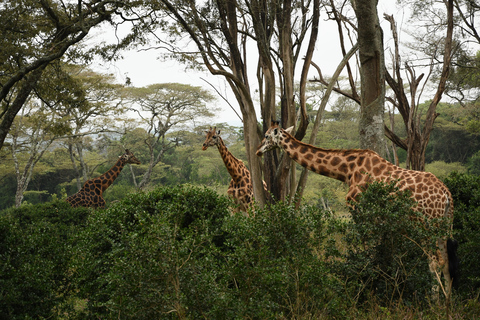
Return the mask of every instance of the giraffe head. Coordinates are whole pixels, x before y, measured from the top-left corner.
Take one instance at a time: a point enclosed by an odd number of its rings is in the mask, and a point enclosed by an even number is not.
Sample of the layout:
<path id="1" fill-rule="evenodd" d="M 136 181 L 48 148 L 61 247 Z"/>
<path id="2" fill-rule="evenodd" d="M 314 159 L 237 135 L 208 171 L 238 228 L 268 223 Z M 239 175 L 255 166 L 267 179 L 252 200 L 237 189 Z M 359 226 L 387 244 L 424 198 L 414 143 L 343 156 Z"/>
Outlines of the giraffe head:
<path id="1" fill-rule="evenodd" d="M 211 126 L 209 131 L 205 131 L 206 135 L 206 139 L 204 143 L 203 142 L 202 150 L 206 150 L 207 148 L 211 146 L 218 145 L 219 141 L 219 138 L 220 130 L 216 131 L 216 127 L 215 126 L 212 130 Z"/>
<path id="2" fill-rule="evenodd" d="M 136 158 L 132 152 L 127 149 L 126 149 L 124 154 L 121 156 L 119 157 L 123 159 L 125 163 L 136 164 L 141 164 L 141 162 Z"/>
<path id="3" fill-rule="evenodd" d="M 282 130 L 279 126 L 279 121 L 272 121 L 270 128 L 266 131 L 265 136 L 261 144 L 257 149 L 256 154 L 258 156 L 262 156 L 266 152 L 280 146 L 281 136 L 282 138 Z M 284 131 L 290 134 L 293 130 L 293 126 L 283 130 Z"/>

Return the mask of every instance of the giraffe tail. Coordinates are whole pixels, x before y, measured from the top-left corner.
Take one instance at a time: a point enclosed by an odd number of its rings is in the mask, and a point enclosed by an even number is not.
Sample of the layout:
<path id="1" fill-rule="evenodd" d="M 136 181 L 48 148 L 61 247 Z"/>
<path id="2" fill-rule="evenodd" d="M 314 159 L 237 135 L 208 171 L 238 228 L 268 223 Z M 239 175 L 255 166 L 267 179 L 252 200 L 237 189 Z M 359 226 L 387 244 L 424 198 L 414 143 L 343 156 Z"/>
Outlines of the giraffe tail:
<path id="1" fill-rule="evenodd" d="M 458 241 L 457 241 L 453 239 L 449 239 L 448 238 L 447 243 L 448 265 L 450 277 L 452 280 L 452 287 L 456 289 L 458 288 L 459 284 L 459 259 L 457 255 Z"/>

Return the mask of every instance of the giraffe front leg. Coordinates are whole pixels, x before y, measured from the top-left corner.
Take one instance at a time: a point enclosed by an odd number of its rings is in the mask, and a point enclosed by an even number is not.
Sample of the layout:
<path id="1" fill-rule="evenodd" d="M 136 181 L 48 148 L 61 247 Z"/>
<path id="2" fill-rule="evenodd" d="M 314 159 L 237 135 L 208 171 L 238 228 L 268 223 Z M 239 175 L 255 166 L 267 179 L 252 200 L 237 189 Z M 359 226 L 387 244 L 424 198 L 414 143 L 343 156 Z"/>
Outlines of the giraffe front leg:
<path id="1" fill-rule="evenodd" d="M 452 286 L 452 281 L 449 269 L 449 263 L 447 249 L 446 240 L 440 239 L 437 242 L 437 246 L 438 248 L 435 254 L 431 255 L 429 258 L 430 261 L 429 266 L 430 270 L 433 274 L 435 279 L 438 284 L 433 286 L 432 290 L 434 295 L 434 300 L 439 302 L 440 289 L 441 289 L 448 303 L 450 301 Z M 444 283 L 442 280 L 442 272 L 443 273 Z"/>

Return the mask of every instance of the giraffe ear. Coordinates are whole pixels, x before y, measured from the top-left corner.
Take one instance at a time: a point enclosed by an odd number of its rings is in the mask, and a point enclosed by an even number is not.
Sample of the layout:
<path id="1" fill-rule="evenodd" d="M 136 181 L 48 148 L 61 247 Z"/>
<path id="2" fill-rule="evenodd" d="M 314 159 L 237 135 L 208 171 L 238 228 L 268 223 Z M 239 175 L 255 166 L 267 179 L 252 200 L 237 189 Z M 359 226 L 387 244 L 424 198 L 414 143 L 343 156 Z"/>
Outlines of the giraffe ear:
<path id="1" fill-rule="evenodd" d="M 217 135 L 221 134 L 220 133 L 220 130 L 218 130 Z"/>
<path id="2" fill-rule="evenodd" d="M 292 134 L 294 126 L 292 126 L 286 129 L 285 130 L 287 133 Z"/>

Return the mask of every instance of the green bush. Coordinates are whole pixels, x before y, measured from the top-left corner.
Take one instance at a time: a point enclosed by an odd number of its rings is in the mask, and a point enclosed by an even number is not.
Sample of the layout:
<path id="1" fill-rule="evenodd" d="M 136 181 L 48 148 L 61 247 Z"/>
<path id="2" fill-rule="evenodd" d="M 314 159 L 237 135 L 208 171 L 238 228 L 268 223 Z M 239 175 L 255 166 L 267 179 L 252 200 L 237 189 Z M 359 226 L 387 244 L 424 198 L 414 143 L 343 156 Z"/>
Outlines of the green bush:
<path id="1" fill-rule="evenodd" d="M 480 287 L 480 270 L 478 266 L 480 259 L 480 176 L 471 174 L 452 173 L 445 181 L 452 194 L 454 207 L 454 236 L 459 245 L 458 250 L 458 254 L 460 261 L 460 269 L 459 286 L 458 290 L 461 294 L 471 298 L 478 294 Z"/>
<path id="2" fill-rule="evenodd" d="M 395 186 L 395 182 L 388 184 L 380 182 L 374 182 L 368 186 L 367 190 L 361 193 L 350 209 L 352 218 L 337 222 L 335 228 L 342 238 L 332 243 L 330 253 L 334 257 L 332 269 L 345 284 L 345 293 L 353 307 L 360 306 L 364 304 L 378 304 L 385 307 L 391 307 L 400 304 L 408 305 L 425 303 L 431 296 L 431 289 L 436 284 L 428 266 L 428 258 L 425 252 L 431 253 L 436 252 L 436 239 L 446 234 L 446 222 L 438 220 L 434 221 L 426 221 L 422 218 L 422 214 L 413 210 L 415 203 L 408 191 L 402 192 Z"/>
<path id="3" fill-rule="evenodd" d="M 231 203 L 226 197 L 220 197 L 211 190 L 184 186 L 169 188 L 158 188 L 151 192 L 132 195 L 108 209 L 91 216 L 85 229 L 79 236 L 80 241 L 72 268 L 76 273 L 81 298 L 89 303 L 79 316 L 83 318 L 111 318 L 120 315 L 122 319 L 188 318 L 231 319 L 241 317 L 260 319 L 318 314 L 327 308 L 331 297 L 328 281 L 328 273 L 319 252 L 325 235 L 323 214 L 310 208 L 300 210 L 281 204 L 256 211 L 255 217 L 249 218 L 239 215 L 231 215 L 228 208 Z"/>
<path id="4" fill-rule="evenodd" d="M 75 209 L 62 200 L 40 205 L 26 205 L 16 209 L 8 209 L 0 213 L 0 319 L 56 318 L 61 312 L 71 312 L 71 297 L 74 293 L 74 289 L 71 285 L 69 263 L 72 246 L 72 238 L 82 226 L 88 214 L 89 210 L 82 208 Z"/>
<path id="5" fill-rule="evenodd" d="M 133 194 L 105 209 L 71 208 L 64 200 L 0 212 L 0 319 L 52 318 L 57 319 L 199 319 L 230 319 L 243 318 L 260 319 L 297 318 L 302 319 L 407 318 L 439 315 L 438 311 L 425 308 L 434 284 L 423 250 L 435 250 L 434 244 L 444 224 L 415 219 L 414 203 L 406 192 L 401 192 L 393 185 L 373 183 L 360 197 L 351 212 L 351 218 L 329 214 L 308 205 L 298 209 L 282 203 L 255 210 L 255 216 L 231 215 L 229 200 L 206 188 L 183 186 L 156 189 L 150 192 Z M 455 233 L 461 244 L 459 251 L 472 250 L 464 259 L 468 281 L 461 288 L 470 294 L 466 300 L 456 305 L 455 316 L 476 314 L 480 307 L 472 294 L 478 283 L 478 271 L 474 268 L 478 250 L 478 224 L 469 210 L 480 204 L 476 177 L 460 175 L 452 177 L 449 185 L 456 200 Z"/>
<path id="6" fill-rule="evenodd" d="M 85 229 L 79 236 L 80 243 L 72 267 L 76 272 L 81 297 L 88 300 L 87 308 L 83 311 L 85 317 L 109 318 L 120 314 L 124 318 L 136 319 L 173 318 L 183 317 L 187 314 L 200 316 L 204 310 L 211 308 L 216 298 L 215 291 L 215 273 L 218 269 L 218 249 L 214 243 L 221 243 L 223 218 L 228 215 L 228 198 L 218 197 L 213 191 L 185 186 L 178 186 L 171 188 L 159 188 L 147 193 L 139 193 L 130 196 L 106 210 L 91 216 Z"/>
<path id="7" fill-rule="evenodd" d="M 289 318 L 317 318 L 326 313 L 336 300 L 332 295 L 331 287 L 335 282 L 330 278 L 321 253 L 326 236 L 324 212 L 308 207 L 296 210 L 291 206 L 280 203 L 256 211 L 255 217 L 233 216 L 225 222 L 226 244 L 230 250 L 226 253 L 222 271 L 223 286 L 227 288 L 228 298 L 224 300 L 225 304 L 213 318 L 221 318 L 222 312 L 229 320 L 238 317 L 256 319 Z"/>

